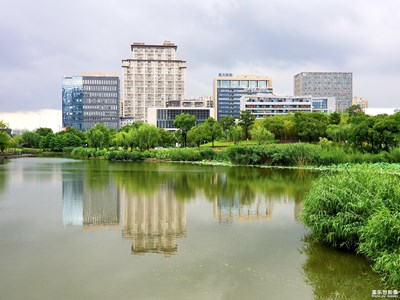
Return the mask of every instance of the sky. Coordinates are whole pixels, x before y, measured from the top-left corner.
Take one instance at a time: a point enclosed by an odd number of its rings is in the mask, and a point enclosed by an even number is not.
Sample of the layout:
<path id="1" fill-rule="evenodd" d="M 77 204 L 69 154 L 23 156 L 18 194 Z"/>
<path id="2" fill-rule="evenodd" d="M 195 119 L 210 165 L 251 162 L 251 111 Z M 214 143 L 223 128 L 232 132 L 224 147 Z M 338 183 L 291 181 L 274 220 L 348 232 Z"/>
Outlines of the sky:
<path id="1" fill-rule="evenodd" d="M 116 72 L 122 75 L 121 60 L 131 57 L 130 45 L 134 42 L 143 42 L 147 44 L 161 44 L 167 39 L 178 45 L 177 59 L 187 60 L 186 97 L 212 96 L 212 81 L 219 73 L 248 74 L 272 77 L 274 94 L 293 95 L 293 76 L 301 72 L 322 71 L 340 71 L 353 73 L 353 95 L 368 99 L 370 107 L 394 108 L 400 106 L 400 38 L 398 22 L 400 18 L 400 0 L 377 1 L 373 0 L 216 0 L 74 0 L 64 1 L 42 0 L 2 0 L 0 16 L 0 118 L 11 115 L 17 120 L 31 120 L 30 125 L 20 124 L 16 121 L 10 122 L 10 127 L 26 128 L 37 127 L 39 114 L 42 123 L 47 119 L 47 113 L 57 115 L 61 109 L 61 85 L 63 76 L 81 75 L 85 72 Z M 59 128 L 61 121 L 61 116 L 58 124 L 53 123 L 53 128 Z"/>

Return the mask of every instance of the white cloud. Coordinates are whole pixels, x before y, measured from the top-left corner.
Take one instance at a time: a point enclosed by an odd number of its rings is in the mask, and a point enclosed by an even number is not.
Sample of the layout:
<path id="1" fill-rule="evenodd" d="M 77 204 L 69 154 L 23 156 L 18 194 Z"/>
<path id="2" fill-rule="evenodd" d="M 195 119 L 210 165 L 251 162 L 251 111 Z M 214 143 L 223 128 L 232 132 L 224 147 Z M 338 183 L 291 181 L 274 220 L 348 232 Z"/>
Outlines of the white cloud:
<path id="1" fill-rule="evenodd" d="M 44 110 L 32 111 L 22 111 L 6 113 L 0 113 L 0 120 L 3 120 L 11 129 L 16 130 L 34 130 L 41 127 L 45 127 L 50 128 L 55 132 L 60 131 L 61 127 L 62 119 L 61 110 L 42 109 Z"/>

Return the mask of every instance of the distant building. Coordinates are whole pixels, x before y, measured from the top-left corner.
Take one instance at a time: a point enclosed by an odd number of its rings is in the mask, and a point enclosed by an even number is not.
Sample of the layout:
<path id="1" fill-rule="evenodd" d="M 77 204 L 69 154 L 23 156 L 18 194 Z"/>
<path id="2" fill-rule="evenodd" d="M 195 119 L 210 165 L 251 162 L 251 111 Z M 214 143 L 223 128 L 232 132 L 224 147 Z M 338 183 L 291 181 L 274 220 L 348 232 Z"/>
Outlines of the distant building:
<path id="1" fill-rule="evenodd" d="M 294 76 L 294 95 L 297 96 L 309 96 L 308 95 L 316 97 L 335 97 L 336 101 L 336 110 L 342 112 L 352 105 L 352 72 L 303 72 Z"/>
<path id="2" fill-rule="evenodd" d="M 177 59 L 176 57 L 177 45 L 166 40 L 162 45 L 147 45 L 143 43 L 133 43 L 131 46 L 132 58 L 122 60 L 124 89 L 123 98 L 123 109 L 121 117 L 126 120 L 140 121 L 147 122 L 148 118 L 148 108 L 157 107 L 166 107 L 166 102 L 174 100 L 183 100 L 185 96 L 186 61 Z"/>
<path id="3" fill-rule="evenodd" d="M 356 97 L 353 97 L 352 101 L 352 105 L 359 105 L 363 110 L 364 112 L 367 107 L 368 109 L 368 100 L 361 97 L 354 96 Z"/>
<path id="4" fill-rule="evenodd" d="M 282 96 L 269 93 L 265 94 L 260 93 L 255 95 L 244 95 L 240 100 L 240 110 L 248 110 L 258 118 L 262 118 L 275 115 L 283 115 L 298 112 L 318 112 L 331 113 L 335 111 L 335 97 L 323 97 L 301 96 Z"/>
<path id="5" fill-rule="evenodd" d="M 218 120 L 224 117 L 232 116 L 238 119 L 240 115 L 240 100 L 243 95 L 253 95 L 259 93 L 272 93 L 272 79 L 269 77 L 263 77 L 251 75 L 234 76 L 230 73 L 221 73 L 213 80 L 213 92 L 215 113 L 214 118 Z"/>
<path id="6" fill-rule="evenodd" d="M 119 127 L 119 76 L 95 75 L 91 76 L 67 76 L 63 77 L 62 86 L 62 126 L 66 128 L 70 126 L 80 130 L 85 131 L 97 124 L 102 124 L 109 128 L 118 129 Z"/>
<path id="7" fill-rule="evenodd" d="M 214 115 L 214 108 L 190 107 L 167 107 L 165 108 L 148 108 L 148 123 L 167 130 L 178 130 L 173 124 L 174 121 L 177 116 L 183 113 L 187 113 L 196 117 L 196 125 L 203 123 L 210 117 Z"/>

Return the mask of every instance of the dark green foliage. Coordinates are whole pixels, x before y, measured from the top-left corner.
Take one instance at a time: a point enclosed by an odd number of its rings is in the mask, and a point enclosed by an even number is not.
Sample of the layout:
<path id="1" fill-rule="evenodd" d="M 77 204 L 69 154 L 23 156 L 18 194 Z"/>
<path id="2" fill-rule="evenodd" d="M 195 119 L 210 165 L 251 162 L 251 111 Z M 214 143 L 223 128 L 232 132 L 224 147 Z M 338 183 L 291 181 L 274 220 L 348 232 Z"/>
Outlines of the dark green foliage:
<path id="1" fill-rule="evenodd" d="M 263 146 L 243 147 L 232 147 L 227 149 L 229 159 L 235 164 L 246 165 L 260 165 L 283 166 L 308 165 L 319 165 L 319 151 L 321 150 L 320 146 L 308 144 L 298 143 L 296 144 L 271 144 Z"/>
<path id="2" fill-rule="evenodd" d="M 318 141 L 320 137 L 325 137 L 328 124 L 328 115 L 323 113 L 319 113 L 314 112 L 310 113 L 300 112 L 296 112 L 294 115 L 295 128 L 297 129 L 299 138 L 303 141 L 314 142 Z"/>
<path id="3" fill-rule="evenodd" d="M 186 113 L 182 113 L 176 117 L 173 123 L 174 126 L 179 129 L 179 133 L 181 134 L 183 142 L 183 146 L 186 147 L 187 139 L 187 134 L 191 128 L 195 126 L 196 122 L 196 117 L 192 115 Z"/>
<path id="4" fill-rule="evenodd" d="M 113 161 L 139 161 L 143 160 L 144 156 L 141 151 L 134 151 L 130 152 L 126 151 L 110 151 L 106 156 L 107 159 Z"/>
<path id="5" fill-rule="evenodd" d="M 0 151 L 3 152 L 9 145 L 9 143 L 11 139 L 9 135 L 4 131 L 0 131 Z"/>
<path id="6" fill-rule="evenodd" d="M 244 110 L 240 112 L 239 122 L 238 124 L 242 127 L 246 139 L 249 139 L 249 133 L 251 128 L 255 121 L 255 117 L 256 118 L 249 110 Z"/>

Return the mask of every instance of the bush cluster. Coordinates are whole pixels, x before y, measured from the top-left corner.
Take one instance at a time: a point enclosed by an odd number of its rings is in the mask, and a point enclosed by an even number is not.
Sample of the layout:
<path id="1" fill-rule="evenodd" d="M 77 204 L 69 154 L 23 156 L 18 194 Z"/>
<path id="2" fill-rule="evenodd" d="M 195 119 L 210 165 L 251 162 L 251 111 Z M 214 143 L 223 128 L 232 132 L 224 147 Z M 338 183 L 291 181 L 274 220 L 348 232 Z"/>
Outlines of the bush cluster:
<path id="1" fill-rule="evenodd" d="M 344 171 L 336 173 L 329 172 L 313 183 L 312 187 L 305 199 L 302 219 L 305 225 L 311 228 L 311 234 L 316 240 L 331 246 L 354 251 L 365 255 L 374 262 L 374 269 L 382 274 L 386 281 L 393 284 L 400 284 L 400 177 L 386 172 L 378 165 L 373 168 L 360 166 L 351 167 Z"/>
<path id="2" fill-rule="evenodd" d="M 106 155 L 106 159 L 113 161 L 139 161 L 143 160 L 145 156 L 144 155 L 142 152 L 138 151 L 134 151 L 130 152 L 126 151 L 111 151 Z"/>
<path id="3" fill-rule="evenodd" d="M 246 165 L 259 165 L 282 166 L 327 165 L 349 163 L 367 163 L 386 162 L 395 163 L 400 162 L 400 150 L 396 148 L 388 152 L 382 152 L 377 154 L 367 153 L 362 153 L 356 150 L 336 147 L 324 147 L 320 145 L 304 143 L 296 143 L 294 144 L 271 144 L 263 146 L 257 146 L 241 147 L 239 146 L 227 148 L 227 154 L 229 159 L 233 164 Z"/>

